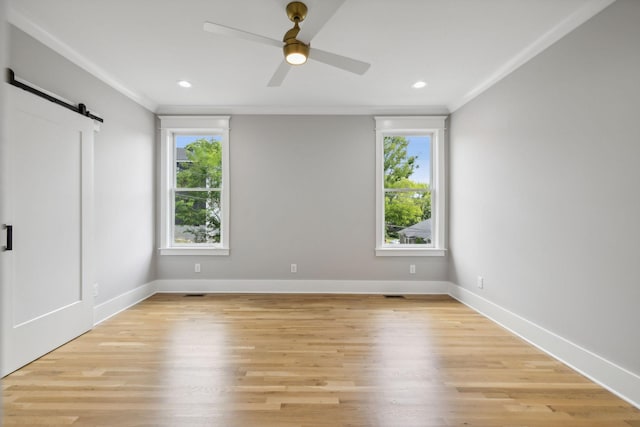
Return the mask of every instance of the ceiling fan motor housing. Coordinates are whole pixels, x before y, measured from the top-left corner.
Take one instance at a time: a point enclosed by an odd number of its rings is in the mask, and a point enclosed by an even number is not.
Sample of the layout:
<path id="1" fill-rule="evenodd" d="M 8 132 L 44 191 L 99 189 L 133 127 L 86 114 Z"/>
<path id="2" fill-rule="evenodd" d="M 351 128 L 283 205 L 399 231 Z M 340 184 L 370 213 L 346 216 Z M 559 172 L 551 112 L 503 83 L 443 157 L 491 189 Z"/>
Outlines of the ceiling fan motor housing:
<path id="1" fill-rule="evenodd" d="M 306 17 L 308 9 L 306 5 L 301 2 L 295 1 L 287 4 L 286 11 L 287 15 L 292 22 L 302 22 Z"/>

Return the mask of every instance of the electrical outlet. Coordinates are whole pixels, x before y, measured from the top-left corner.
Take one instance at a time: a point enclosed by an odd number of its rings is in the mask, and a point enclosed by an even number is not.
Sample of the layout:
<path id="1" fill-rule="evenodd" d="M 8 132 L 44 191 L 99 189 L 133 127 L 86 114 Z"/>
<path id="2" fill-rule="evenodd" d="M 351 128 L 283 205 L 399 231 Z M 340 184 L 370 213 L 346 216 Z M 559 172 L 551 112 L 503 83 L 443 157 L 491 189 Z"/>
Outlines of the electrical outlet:
<path id="1" fill-rule="evenodd" d="M 411 274 L 415 274 L 416 272 L 416 268 L 415 264 L 410 264 L 409 269 L 409 273 Z"/>
<path id="2" fill-rule="evenodd" d="M 482 276 L 478 276 L 477 279 L 477 286 L 479 289 L 483 289 L 484 287 L 484 278 Z"/>
<path id="3" fill-rule="evenodd" d="M 96 297 L 98 296 L 99 292 L 99 285 L 98 283 L 94 283 L 93 296 Z"/>
<path id="4" fill-rule="evenodd" d="M 290 269 L 291 273 L 297 273 L 297 264 L 291 264 L 291 268 Z"/>
<path id="5" fill-rule="evenodd" d="M 196 263 L 194 267 L 194 271 L 197 273 L 200 273 L 201 271 L 201 265 L 198 263 Z"/>

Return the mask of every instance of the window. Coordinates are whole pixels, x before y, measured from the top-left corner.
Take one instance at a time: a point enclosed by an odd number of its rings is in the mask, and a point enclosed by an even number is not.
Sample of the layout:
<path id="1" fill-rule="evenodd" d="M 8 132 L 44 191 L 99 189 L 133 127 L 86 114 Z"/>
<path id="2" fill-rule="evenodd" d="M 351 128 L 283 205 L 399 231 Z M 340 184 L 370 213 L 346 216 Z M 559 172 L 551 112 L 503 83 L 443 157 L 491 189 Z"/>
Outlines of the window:
<path id="1" fill-rule="evenodd" d="M 161 156 L 162 165 L 161 212 L 161 255 L 229 255 L 229 117 L 213 116 L 160 116 L 162 145 Z"/>
<path id="2" fill-rule="evenodd" d="M 445 117 L 425 117 L 376 117 L 376 203 L 377 207 L 376 220 L 376 256 L 443 256 L 445 252 L 445 240 L 444 125 Z"/>

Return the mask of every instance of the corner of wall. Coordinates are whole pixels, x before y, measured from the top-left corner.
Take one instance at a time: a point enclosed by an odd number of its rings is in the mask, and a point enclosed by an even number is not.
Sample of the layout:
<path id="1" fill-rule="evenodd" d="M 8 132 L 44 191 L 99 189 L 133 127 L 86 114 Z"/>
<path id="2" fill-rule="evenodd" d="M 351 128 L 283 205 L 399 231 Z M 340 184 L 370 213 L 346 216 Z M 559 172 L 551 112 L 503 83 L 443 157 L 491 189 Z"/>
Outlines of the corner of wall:
<path id="1" fill-rule="evenodd" d="M 94 326 L 121 312 L 146 299 L 155 294 L 157 285 L 156 285 L 155 281 L 152 281 L 124 293 L 94 307 Z"/>
<path id="2" fill-rule="evenodd" d="M 640 376 L 621 367 L 586 349 L 496 304 L 452 282 L 449 295 L 464 304 L 538 348 L 636 407 L 640 409 Z"/>

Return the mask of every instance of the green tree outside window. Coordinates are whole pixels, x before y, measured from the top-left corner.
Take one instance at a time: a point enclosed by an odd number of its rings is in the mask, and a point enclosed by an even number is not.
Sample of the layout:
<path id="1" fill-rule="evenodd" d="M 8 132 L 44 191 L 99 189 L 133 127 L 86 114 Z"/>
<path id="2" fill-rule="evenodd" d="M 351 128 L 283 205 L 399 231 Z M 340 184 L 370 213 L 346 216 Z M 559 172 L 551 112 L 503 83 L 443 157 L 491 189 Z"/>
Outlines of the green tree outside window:
<path id="1" fill-rule="evenodd" d="M 177 190 L 175 196 L 175 218 L 176 234 L 175 239 L 177 243 L 219 243 L 221 218 L 220 193 L 222 185 L 222 147 L 220 142 L 211 137 L 202 137 L 186 145 L 184 151 L 186 159 L 177 159 L 176 166 L 176 184 Z"/>
<path id="2" fill-rule="evenodd" d="M 385 199 L 385 239 L 387 243 L 397 240 L 399 236 L 398 232 L 405 228 L 431 218 L 431 192 L 429 184 L 414 182 L 411 178 L 415 170 L 419 167 L 417 163 L 418 156 L 409 156 L 407 150 L 409 143 L 406 137 L 396 136 L 385 136 L 383 140 L 384 146 L 384 177 Z M 419 238 L 415 243 L 430 243 Z"/>

